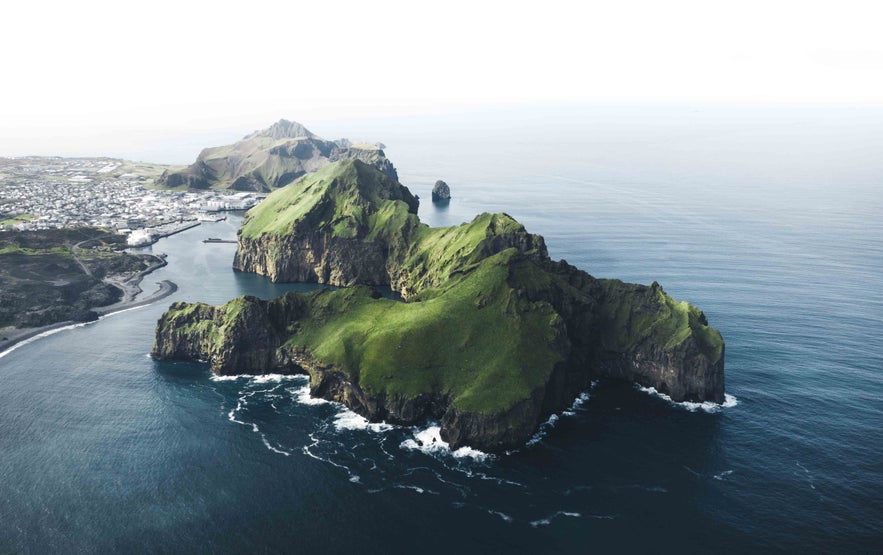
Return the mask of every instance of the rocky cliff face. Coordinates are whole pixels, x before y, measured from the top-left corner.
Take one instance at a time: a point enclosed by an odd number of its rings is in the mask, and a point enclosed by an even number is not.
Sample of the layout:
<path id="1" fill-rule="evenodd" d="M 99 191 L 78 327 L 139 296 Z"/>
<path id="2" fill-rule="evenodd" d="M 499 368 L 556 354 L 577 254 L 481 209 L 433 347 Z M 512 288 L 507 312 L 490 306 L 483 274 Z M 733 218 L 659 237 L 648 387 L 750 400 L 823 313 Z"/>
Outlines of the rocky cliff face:
<path id="1" fill-rule="evenodd" d="M 193 164 L 181 170 L 166 170 L 156 184 L 166 187 L 186 187 L 196 189 L 229 189 L 241 191 L 268 191 L 284 186 L 302 176 L 319 170 L 329 164 L 340 160 L 357 159 L 375 167 L 393 179 L 397 179 L 396 170 L 378 145 L 354 144 L 345 139 L 330 141 L 322 139 L 298 123 L 282 119 L 266 129 L 254 132 L 234 144 L 204 149 Z"/>
<path id="2" fill-rule="evenodd" d="M 275 193 L 248 214 L 241 231 L 235 266 L 280 280 L 309 281 L 339 285 L 390 284 L 408 302 L 392 301 L 360 286 L 308 294 L 290 294 L 268 302 L 245 296 L 222 307 L 176 304 L 158 321 L 154 357 L 208 360 L 217 374 L 309 373 L 313 395 L 341 402 L 369 419 L 411 424 L 430 418 L 441 421 L 442 437 L 455 448 L 466 445 L 493 452 L 521 446 L 549 414 L 564 409 L 591 381 L 600 378 L 622 379 L 652 386 L 678 400 L 723 401 L 724 342 L 696 307 L 670 298 L 657 284 L 643 286 L 596 278 L 562 261 L 550 260 L 542 237 L 531 234 L 506 214 L 481 214 L 470 223 L 451 228 L 430 229 L 416 219 L 416 201 L 399 182 L 358 161 L 340 162 Z"/>

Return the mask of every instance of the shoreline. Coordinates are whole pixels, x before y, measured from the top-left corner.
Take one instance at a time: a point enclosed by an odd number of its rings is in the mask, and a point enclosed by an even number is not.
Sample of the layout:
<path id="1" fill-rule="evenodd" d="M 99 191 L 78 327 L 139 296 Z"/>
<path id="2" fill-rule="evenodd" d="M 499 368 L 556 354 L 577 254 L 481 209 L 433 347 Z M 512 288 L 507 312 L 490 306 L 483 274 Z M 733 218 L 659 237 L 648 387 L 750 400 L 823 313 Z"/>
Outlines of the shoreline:
<path id="1" fill-rule="evenodd" d="M 164 267 L 168 265 L 166 254 L 161 254 L 151 255 L 159 260 L 149 267 L 126 279 L 122 280 L 116 280 L 113 276 L 107 277 L 102 281 L 119 289 L 123 294 L 122 298 L 117 303 L 103 307 L 98 307 L 91 309 L 100 314 L 102 310 L 123 303 L 133 302 L 138 295 L 143 292 L 140 285 L 145 276 L 160 268 Z"/>
<path id="2" fill-rule="evenodd" d="M 94 322 L 116 313 L 148 305 L 171 295 L 177 291 L 178 285 L 169 280 L 158 281 L 159 289 L 144 299 L 136 300 L 125 300 L 103 307 L 98 307 L 91 309 L 100 317 L 96 320 L 83 322 L 69 320 L 35 328 L 27 328 L 11 330 L 7 332 L 0 332 L 0 336 L 8 338 L 4 341 L 0 341 L 0 356 L 10 351 L 16 346 L 43 334 L 61 329 Z"/>

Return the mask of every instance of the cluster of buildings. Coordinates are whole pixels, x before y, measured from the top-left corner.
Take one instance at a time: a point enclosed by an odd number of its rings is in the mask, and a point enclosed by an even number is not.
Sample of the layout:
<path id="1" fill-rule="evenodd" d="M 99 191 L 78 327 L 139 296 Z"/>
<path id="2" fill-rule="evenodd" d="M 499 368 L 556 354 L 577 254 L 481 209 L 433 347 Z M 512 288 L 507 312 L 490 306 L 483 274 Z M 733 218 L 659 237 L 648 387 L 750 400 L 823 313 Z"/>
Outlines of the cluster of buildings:
<path id="1" fill-rule="evenodd" d="M 183 191 L 153 190 L 148 187 L 162 170 L 161 166 L 128 164 L 120 160 L 104 159 L 38 158 L 0 159 L 0 229 L 15 229 L 22 230 L 82 226 L 102 227 L 129 234 L 131 244 L 143 244 L 165 234 L 175 226 L 188 225 L 202 220 L 218 218 L 207 213 L 225 210 L 243 210 L 255 205 L 264 196 L 253 193 L 231 193 L 219 191 Z"/>

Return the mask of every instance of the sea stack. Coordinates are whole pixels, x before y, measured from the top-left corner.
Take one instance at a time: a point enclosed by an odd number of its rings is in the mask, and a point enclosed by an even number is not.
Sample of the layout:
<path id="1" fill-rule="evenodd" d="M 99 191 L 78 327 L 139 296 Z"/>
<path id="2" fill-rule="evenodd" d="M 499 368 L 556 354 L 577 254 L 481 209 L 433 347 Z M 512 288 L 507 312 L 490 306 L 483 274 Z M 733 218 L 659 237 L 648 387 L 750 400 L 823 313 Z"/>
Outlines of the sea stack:
<path id="1" fill-rule="evenodd" d="M 450 190 L 449 186 L 443 180 L 439 180 L 435 182 L 432 191 L 432 202 L 436 203 L 445 202 L 449 202 L 451 197 Z"/>

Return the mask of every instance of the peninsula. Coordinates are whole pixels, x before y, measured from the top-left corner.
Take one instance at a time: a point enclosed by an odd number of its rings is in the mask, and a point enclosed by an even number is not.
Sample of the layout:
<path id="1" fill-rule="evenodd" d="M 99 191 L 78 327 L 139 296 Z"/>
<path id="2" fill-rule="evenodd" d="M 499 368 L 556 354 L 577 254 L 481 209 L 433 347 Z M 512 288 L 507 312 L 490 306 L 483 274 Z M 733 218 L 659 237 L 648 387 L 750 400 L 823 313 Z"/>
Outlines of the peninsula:
<path id="1" fill-rule="evenodd" d="M 724 343 L 719 332 L 709 327 L 704 314 L 690 303 L 673 300 L 657 283 L 647 286 L 597 279 L 563 261 L 551 261 L 542 236 L 531 234 L 507 214 L 481 214 L 469 223 L 449 228 L 429 228 L 417 218 L 418 201 L 395 177 L 357 159 L 334 162 L 275 192 L 248 213 L 239 234 L 234 267 L 279 281 L 309 281 L 344 287 L 308 293 L 290 293 L 269 302 L 245 295 L 219 307 L 198 303 L 174 303 L 157 324 L 152 355 L 159 359 L 206 360 L 216 374 L 306 373 L 310 375 L 312 395 L 340 402 L 371 420 L 408 424 L 439 420 L 442 437 L 454 448 L 467 445 L 493 453 L 522 446 L 546 417 L 567 407 L 594 379 L 615 378 L 651 386 L 677 400 L 724 401 Z M 402 300 L 387 299 L 369 286 L 389 285 Z"/>

